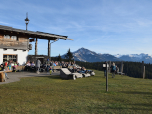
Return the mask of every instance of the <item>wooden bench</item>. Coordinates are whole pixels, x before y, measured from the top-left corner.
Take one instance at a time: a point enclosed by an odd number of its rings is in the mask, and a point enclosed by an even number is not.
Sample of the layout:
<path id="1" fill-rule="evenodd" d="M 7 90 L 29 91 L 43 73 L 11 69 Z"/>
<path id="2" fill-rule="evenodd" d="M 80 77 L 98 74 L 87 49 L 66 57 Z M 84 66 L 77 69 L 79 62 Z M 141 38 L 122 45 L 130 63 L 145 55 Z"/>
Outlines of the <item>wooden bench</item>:
<path id="1" fill-rule="evenodd" d="M 0 82 L 5 82 L 5 73 L 10 72 L 12 72 L 12 70 L 9 70 L 5 71 L 0 71 Z"/>
<path id="2" fill-rule="evenodd" d="M 61 66 L 54 66 L 53 70 L 54 70 L 55 73 L 56 71 L 61 69 L 63 67 Z"/>
<path id="3" fill-rule="evenodd" d="M 73 69 L 73 66 L 68 66 L 69 69 Z"/>
<path id="4" fill-rule="evenodd" d="M 66 68 L 61 68 L 60 71 L 60 77 L 63 79 L 71 79 L 76 80 L 76 78 L 82 78 L 83 77 L 82 74 L 78 73 L 72 73 Z"/>
<path id="5" fill-rule="evenodd" d="M 125 75 L 125 73 L 119 72 L 115 73 L 119 75 Z"/>
<path id="6" fill-rule="evenodd" d="M 54 70 L 61 69 L 63 67 L 61 66 L 54 66 Z"/>
<path id="7" fill-rule="evenodd" d="M 20 71 L 24 70 L 25 66 L 17 66 L 16 69 L 16 71 Z"/>

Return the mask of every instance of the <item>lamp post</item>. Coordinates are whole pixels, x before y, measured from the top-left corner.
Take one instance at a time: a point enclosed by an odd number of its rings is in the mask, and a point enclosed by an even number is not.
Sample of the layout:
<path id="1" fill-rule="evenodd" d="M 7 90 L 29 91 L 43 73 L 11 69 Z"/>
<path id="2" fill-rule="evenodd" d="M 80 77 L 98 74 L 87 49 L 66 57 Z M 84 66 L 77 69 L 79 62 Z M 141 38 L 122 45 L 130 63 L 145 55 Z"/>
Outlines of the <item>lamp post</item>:
<path id="1" fill-rule="evenodd" d="M 26 29 L 27 31 L 27 26 L 30 20 L 28 18 L 28 13 L 26 13 L 26 20 L 25 18 Z"/>

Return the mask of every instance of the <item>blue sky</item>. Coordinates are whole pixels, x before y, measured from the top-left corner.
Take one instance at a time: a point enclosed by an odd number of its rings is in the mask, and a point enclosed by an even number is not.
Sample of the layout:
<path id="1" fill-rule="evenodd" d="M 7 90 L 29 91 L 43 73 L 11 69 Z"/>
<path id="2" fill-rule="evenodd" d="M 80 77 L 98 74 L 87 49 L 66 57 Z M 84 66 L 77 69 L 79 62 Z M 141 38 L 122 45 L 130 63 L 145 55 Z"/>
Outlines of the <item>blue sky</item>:
<path id="1" fill-rule="evenodd" d="M 121 54 L 138 54 L 143 53 L 152 55 L 152 9 L 151 11 L 152 1 L 150 0 L 0 0 L 0 25 L 10 26 L 14 28 L 22 29 L 26 29 L 24 20 L 26 17 L 26 12 L 28 12 L 28 17 L 30 20 L 28 27 L 28 30 L 33 31 L 39 31 L 61 35 L 65 35 L 69 38 L 73 39 L 73 41 L 69 40 L 60 40 L 56 42 L 51 44 L 51 56 L 56 56 L 64 54 L 68 51 L 69 47 L 72 52 L 82 47 L 89 49 L 98 53 Z M 38 54 L 47 55 L 47 40 L 38 40 Z M 35 43 L 32 42 L 33 48 L 28 54 L 34 54 Z"/>

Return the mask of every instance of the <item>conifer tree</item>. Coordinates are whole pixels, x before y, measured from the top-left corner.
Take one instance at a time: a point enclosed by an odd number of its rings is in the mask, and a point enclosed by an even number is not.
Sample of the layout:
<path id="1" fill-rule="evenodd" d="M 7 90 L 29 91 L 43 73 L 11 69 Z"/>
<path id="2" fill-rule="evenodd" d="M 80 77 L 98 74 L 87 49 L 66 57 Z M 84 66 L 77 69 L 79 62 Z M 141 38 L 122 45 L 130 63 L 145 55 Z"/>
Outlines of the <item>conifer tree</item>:
<path id="1" fill-rule="evenodd" d="M 66 59 L 68 59 L 68 61 L 72 61 L 73 57 L 73 55 L 70 51 L 70 47 L 66 55 L 65 56 Z"/>
<path id="2" fill-rule="evenodd" d="M 61 55 L 60 57 L 60 53 L 57 59 L 57 60 L 61 62 L 62 60 Z"/>

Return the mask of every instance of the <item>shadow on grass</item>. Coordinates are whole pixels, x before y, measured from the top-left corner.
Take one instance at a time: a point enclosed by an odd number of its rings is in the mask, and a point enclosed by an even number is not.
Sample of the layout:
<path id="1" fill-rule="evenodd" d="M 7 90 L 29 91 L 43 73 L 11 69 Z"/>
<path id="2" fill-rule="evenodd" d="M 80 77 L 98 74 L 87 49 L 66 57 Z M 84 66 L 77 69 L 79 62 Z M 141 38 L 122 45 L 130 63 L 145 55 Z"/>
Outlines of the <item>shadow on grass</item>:
<path id="1" fill-rule="evenodd" d="M 113 107 L 115 108 L 106 108 L 109 109 L 119 109 L 117 110 L 124 109 L 137 110 L 143 110 L 148 111 L 152 111 L 152 109 L 142 108 L 127 108 L 119 107 L 121 108 L 117 107 L 119 108 Z"/>
<path id="2" fill-rule="evenodd" d="M 61 77 L 59 76 L 36 76 L 39 77 L 45 77 L 51 79 L 61 79 Z"/>
<path id="3" fill-rule="evenodd" d="M 128 105 L 141 106 L 147 107 L 151 107 L 152 106 L 152 102 L 151 104 L 147 103 L 148 104 L 145 103 L 141 103 L 143 104 L 126 104 Z M 152 109 L 151 108 L 151 110 L 152 110 Z"/>
<path id="4" fill-rule="evenodd" d="M 147 104 L 138 104 L 140 105 L 136 104 L 127 104 L 125 105 L 134 106 L 132 105 L 139 106 L 144 106 L 139 108 L 134 107 L 130 108 L 131 107 L 127 107 L 117 106 L 118 107 L 112 106 L 98 107 L 94 107 L 94 109 L 102 109 L 107 110 L 110 109 L 119 110 L 123 109 L 122 110 L 126 109 L 127 110 L 136 110 L 134 111 L 141 110 L 148 111 L 152 111 L 151 107 L 150 109 L 151 105 L 149 103 L 149 107 L 147 109 Z M 146 108 L 143 108 L 144 107 Z"/>
<path id="5" fill-rule="evenodd" d="M 62 78 L 58 75 L 51 75 L 45 74 L 47 75 L 43 74 L 41 76 L 31 75 L 27 75 L 24 77 L 44 77 L 54 79 L 60 79 Z"/>
<path id="6" fill-rule="evenodd" d="M 133 91 L 121 91 L 121 93 L 132 94 L 143 94 L 152 95 L 152 92 L 145 92 Z"/>

